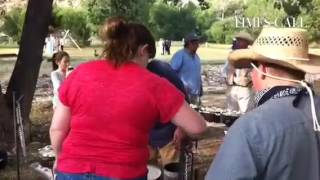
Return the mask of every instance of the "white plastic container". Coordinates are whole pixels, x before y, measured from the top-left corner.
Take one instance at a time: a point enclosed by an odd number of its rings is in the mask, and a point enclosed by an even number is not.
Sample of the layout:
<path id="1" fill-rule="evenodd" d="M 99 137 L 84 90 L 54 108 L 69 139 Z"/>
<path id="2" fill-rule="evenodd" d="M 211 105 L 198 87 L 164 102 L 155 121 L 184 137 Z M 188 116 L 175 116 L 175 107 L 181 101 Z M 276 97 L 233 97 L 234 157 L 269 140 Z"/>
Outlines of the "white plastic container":
<path id="1" fill-rule="evenodd" d="M 179 178 L 180 164 L 178 163 L 169 163 L 164 166 L 164 175 L 163 180 L 178 180 Z"/>
<path id="2" fill-rule="evenodd" d="M 148 172 L 147 179 L 150 180 L 159 180 L 161 176 L 162 173 L 160 168 L 156 166 L 152 165 L 148 165 L 147 168 L 148 168 Z"/>

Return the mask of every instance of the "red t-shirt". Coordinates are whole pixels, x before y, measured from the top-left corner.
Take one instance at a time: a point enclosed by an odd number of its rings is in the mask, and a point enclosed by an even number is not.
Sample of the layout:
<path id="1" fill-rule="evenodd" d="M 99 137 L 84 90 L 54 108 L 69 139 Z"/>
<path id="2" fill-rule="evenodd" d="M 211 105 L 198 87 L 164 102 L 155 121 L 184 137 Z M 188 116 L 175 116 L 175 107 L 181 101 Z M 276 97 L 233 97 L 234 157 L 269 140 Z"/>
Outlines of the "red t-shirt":
<path id="1" fill-rule="evenodd" d="M 58 170 L 67 173 L 92 173 L 102 176 L 116 178 L 134 178 L 146 175 L 147 171 L 146 165 L 148 160 L 148 150 L 147 146 L 149 139 L 149 133 L 155 122 L 158 119 L 165 123 L 170 121 L 184 102 L 184 95 L 166 80 L 157 76 L 134 63 L 128 63 L 116 69 L 110 62 L 103 60 L 98 60 L 83 64 L 77 67 L 64 82 L 59 90 L 59 96 L 62 103 L 71 108 L 71 114 L 70 131 L 63 143 L 61 153 L 58 160 Z"/>

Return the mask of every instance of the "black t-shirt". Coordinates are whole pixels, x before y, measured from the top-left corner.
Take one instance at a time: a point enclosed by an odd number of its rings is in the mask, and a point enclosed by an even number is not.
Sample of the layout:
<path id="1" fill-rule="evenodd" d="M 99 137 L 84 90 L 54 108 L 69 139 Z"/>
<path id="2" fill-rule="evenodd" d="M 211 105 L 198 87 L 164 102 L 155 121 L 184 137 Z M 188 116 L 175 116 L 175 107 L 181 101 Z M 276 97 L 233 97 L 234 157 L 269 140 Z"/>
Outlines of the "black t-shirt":
<path id="1" fill-rule="evenodd" d="M 170 82 L 178 89 L 182 92 L 183 92 L 186 98 L 187 98 L 184 86 L 178 75 L 171 67 L 168 63 L 161 61 L 157 60 L 153 60 L 148 64 L 147 69 L 152 72 L 166 79 Z M 167 144 L 173 139 L 173 135 L 176 128 L 175 124 L 170 123 L 164 124 L 159 121 L 158 121 L 155 126 L 152 130 L 150 134 L 150 145 L 157 148 L 161 148 Z"/>

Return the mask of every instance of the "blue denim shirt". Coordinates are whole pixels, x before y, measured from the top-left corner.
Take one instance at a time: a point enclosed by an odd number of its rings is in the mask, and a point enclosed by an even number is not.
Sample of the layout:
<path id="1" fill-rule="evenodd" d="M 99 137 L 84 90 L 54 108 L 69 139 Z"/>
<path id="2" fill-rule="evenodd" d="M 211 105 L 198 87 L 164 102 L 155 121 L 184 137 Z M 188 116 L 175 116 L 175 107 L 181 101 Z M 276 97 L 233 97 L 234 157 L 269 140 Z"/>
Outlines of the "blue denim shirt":
<path id="1" fill-rule="evenodd" d="M 293 107 L 293 102 L 296 97 L 292 96 L 276 99 L 272 99 L 238 119 L 229 131 L 206 176 L 206 180 L 320 180 L 320 147 L 319 143 L 320 141 L 319 134 L 313 130 L 313 124 L 311 116 L 310 101 L 308 95 L 303 95 L 297 105 Z M 320 119 L 320 98 L 316 96 L 316 110 L 318 119 Z"/>
<path id="2" fill-rule="evenodd" d="M 182 49 L 175 53 L 172 58 L 170 63 L 172 68 L 177 72 L 184 85 L 187 92 L 187 94 L 196 95 L 202 95 L 202 90 L 201 69 L 201 65 L 199 56 L 196 54 L 192 55 L 187 49 Z"/>

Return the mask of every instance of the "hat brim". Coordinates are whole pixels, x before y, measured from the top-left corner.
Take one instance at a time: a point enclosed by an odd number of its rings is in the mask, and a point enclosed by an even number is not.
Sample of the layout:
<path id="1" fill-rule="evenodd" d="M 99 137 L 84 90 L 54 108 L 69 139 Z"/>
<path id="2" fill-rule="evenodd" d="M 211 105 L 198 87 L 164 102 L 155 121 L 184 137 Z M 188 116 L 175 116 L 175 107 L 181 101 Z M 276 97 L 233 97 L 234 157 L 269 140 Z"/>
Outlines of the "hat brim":
<path id="1" fill-rule="evenodd" d="M 316 74 L 320 73 L 320 56 L 318 55 L 312 54 L 308 54 L 308 59 L 295 60 L 283 58 L 270 58 L 260 54 L 256 52 L 252 49 L 238 49 L 240 50 L 235 50 L 229 54 L 228 58 L 229 62 L 235 66 L 235 67 L 240 68 L 250 67 L 250 62 L 255 61 L 259 62 L 263 62 L 280 65 L 281 66 L 302 71 L 307 73 Z"/>
<path id="2" fill-rule="evenodd" d="M 245 37 L 237 36 L 234 38 L 246 41 L 250 43 L 253 43 L 254 41 L 254 39 L 253 38 Z"/>
<path id="3" fill-rule="evenodd" d="M 186 42 L 195 41 L 200 41 L 201 38 L 197 37 L 199 38 L 195 38 L 187 39 Z"/>

